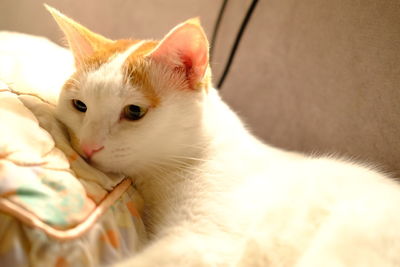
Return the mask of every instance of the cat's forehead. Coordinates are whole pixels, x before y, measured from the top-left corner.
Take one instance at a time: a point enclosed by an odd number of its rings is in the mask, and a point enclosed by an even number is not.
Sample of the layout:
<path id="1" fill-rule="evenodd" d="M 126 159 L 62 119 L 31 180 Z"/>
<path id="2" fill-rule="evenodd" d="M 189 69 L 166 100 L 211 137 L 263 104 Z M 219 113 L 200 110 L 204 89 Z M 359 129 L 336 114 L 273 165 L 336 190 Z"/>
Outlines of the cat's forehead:
<path id="1" fill-rule="evenodd" d="M 157 46 L 158 42 L 154 41 L 144 40 L 136 40 L 124 39 L 122 40 L 117 40 L 109 44 L 102 45 L 102 48 L 83 60 L 82 71 L 92 71 L 98 69 L 106 64 L 115 63 L 116 65 L 124 63 L 134 64 L 135 60 L 148 53 Z"/>
<path id="2" fill-rule="evenodd" d="M 99 99 L 107 98 L 115 100 L 128 98 L 134 96 L 145 96 L 152 106 L 158 105 L 158 100 L 148 76 L 148 65 L 144 59 L 144 55 L 150 52 L 157 44 L 157 42 L 151 41 L 137 41 L 123 40 L 117 41 L 106 49 L 97 52 L 85 61 L 84 67 L 77 72 L 72 78 L 79 82 L 78 88 L 81 94 L 90 98 Z M 68 90 L 68 86 L 64 89 Z M 142 94 L 137 94 L 139 92 Z"/>

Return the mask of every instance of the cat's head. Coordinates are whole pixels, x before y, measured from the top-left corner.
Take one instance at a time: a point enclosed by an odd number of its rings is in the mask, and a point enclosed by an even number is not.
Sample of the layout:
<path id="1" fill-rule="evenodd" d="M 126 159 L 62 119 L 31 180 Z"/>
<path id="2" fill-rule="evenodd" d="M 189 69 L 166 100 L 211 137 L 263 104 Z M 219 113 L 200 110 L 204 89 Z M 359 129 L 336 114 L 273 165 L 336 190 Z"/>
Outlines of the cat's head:
<path id="1" fill-rule="evenodd" d="M 206 36 L 197 19 L 191 19 L 175 27 L 160 41 L 130 40 L 120 40 L 114 41 L 92 32 L 54 9 L 47 7 L 64 33 L 75 59 L 76 72 L 66 83 L 60 96 L 57 108 L 57 116 L 69 129 L 73 145 L 79 153 L 89 159 L 97 167 L 107 172 L 120 172 L 130 175 L 139 173 L 147 168 L 157 168 L 158 163 L 174 163 L 191 156 L 198 149 L 201 132 L 202 102 L 210 85 L 210 71 L 208 65 L 208 42 Z"/>

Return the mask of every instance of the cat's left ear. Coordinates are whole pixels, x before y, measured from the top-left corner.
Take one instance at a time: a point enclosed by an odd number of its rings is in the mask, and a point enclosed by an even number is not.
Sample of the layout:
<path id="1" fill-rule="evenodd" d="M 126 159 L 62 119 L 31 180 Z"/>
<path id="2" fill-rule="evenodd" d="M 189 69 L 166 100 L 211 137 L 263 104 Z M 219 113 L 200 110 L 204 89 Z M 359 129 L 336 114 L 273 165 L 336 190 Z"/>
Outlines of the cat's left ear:
<path id="1" fill-rule="evenodd" d="M 201 26 L 198 18 L 192 18 L 172 29 L 158 45 L 149 55 L 153 60 L 161 62 L 170 66 L 175 69 L 180 68 L 184 68 L 190 87 L 193 89 L 197 88 L 199 83 L 200 83 L 205 75 L 208 66 L 209 58 L 209 44 L 205 33 Z"/>
<path id="2" fill-rule="evenodd" d="M 78 68 L 84 66 L 84 59 L 92 55 L 96 51 L 100 49 L 108 44 L 112 43 L 113 41 L 93 32 L 71 19 L 66 16 L 57 10 L 45 4 L 45 8 L 48 10 L 64 33 L 67 39 L 69 46 L 73 53 L 75 59 L 75 63 Z"/>

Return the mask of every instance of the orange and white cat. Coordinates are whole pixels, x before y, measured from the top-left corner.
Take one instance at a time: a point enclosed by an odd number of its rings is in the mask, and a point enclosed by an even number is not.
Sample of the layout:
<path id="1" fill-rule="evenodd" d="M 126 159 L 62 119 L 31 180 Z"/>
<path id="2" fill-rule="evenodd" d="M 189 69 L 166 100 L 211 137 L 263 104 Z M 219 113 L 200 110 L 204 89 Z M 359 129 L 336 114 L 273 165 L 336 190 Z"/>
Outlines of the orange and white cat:
<path id="1" fill-rule="evenodd" d="M 111 40 L 90 31 L 52 8 L 48 8 L 65 34 L 74 55 L 77 70 L 63 88 L 57 108 L 58 117 L 70 130 L 76 149 L 98 168 L 106 172 L 124 174 L 133 178 L 145 201 L 144 220 L 151 240 L 142 252 L 122 263 L 121 266 L 280 266 L 316 267 L 339 266 L 400 266 L 400 188 L 398 184 L 377 171 L 355 163 L 326 157 L 310 157 L 277 149 L 262 143 L 249 132 L 238 117 L 221 99 L 216 90 L 212 88 L 208 56 L 208 41 L 197 19 L 189 20 L 175 27 L 160 42 L 143 40 Z"/>

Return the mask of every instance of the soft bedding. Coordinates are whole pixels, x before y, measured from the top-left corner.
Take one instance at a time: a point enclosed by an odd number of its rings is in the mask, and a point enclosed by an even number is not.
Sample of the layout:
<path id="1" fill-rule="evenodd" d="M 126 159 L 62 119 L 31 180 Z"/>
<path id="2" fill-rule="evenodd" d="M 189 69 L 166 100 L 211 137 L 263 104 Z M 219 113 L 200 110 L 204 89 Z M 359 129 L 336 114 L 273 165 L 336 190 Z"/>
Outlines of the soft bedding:
<path id="1" fill-rule="evenodd" d="M 67 130 L 55 118 L 53 104 L 34 94 L 29 95 L 18 92 L 17 88 L 12 89 L 0 82 L 0 266 L 101 266 L 108 265 L 135 253 L 145 241 L 146 236 L 140 214 L 142 202 L 131 181 L 123 177 L 110 177 L 88 165 L 70 146 Z"/>

